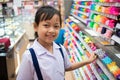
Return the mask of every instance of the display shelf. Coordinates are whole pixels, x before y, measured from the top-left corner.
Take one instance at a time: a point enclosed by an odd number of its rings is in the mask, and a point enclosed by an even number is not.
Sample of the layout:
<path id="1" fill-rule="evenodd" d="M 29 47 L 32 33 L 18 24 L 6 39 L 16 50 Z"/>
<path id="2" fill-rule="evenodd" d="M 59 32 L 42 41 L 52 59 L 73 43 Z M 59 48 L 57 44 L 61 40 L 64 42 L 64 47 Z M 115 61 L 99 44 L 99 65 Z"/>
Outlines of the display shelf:
<path id="1" fill-rule="evenodd" d="M 94 29 L 90 28 L 87 24 L 87 28 L 84 29 L 84 31 L 88 33 L 90 36 L 97 37 L 98 38 L 98 42 L 103 45 L 106 46 L 111 46 L 115 44 L 113 40 L 110 39 L 112 38 L 106 38 L 105 35 L 102 34 L 98 32 L 97 33 Z M 106 43 L 107 44 L 104 43 L 105 41 Z M 111 31 L 113 31 L 112 29 Z M 104 25 L 104 27 L 105 27 L 105 26 Z"/>
<path id="2" fill-rule="evenodd" d="M 120 7 L 120 3 L 118 2 L 92 2 L 98 5 L 107 6 L 111 6 Z"/>
<path id="3" fill-rule="evenodd" d="M 97 46 L 101 48 L 105 51 L 109 53 L 108 55 L 112 58 L 112 60 L 116 61 L 117 64 L 120 68 L 120 59 L 116 57 L 115 53 L 116 54 L 120 54 L 119 52 L 120 52 L 119 46 L 117 45 L 112 45 L 108 46 L 110 45 L 106 46 L 105 46 L 102 44 L 100 42 L 102 38 L 98 36 L 90 36 L 92 35 L 85 30 L 90 30 L 85 28 L 87 27 L 82 23 L 78 22 L 80 23 L 77 22 L 77 24 L 81 26 L 81 28 L 85 33 L 86 34 L 94 41 Z M 94 33 L 92 34 L 96 34 L 98 33 Z M 102 35 L 101 34 L 101 36 L 102 36 Z"/>
<path id="4" fill-rule="evenodd" d="M 87 19 L 83 19 L 71 13 L 71 15 L 78 19 L 79 20 L 86 24 L 87 23 Z"/>
<path id="5" fill-rule="evenodd" d="M 6 3 L 10 1 L 11 0 L 0 0 L 0 3 Z"/>
<path id="6" fill-rule="evenodd" d="M 72 0 L 75 1 L 93 1 L 91 0 Z"/>
<path id="7" fill-rule="evenodd" d="M 91 9 L 89 8 L 91 7 L 82 5 L 76 4 L 75 5 L 75 6 L 82 7 L 82 8 L 86 8 Z"/>
<path id="8" fill-rule="evenodd" d="M 102 48 L 105 52 L 107 52 L 110 58 L 112 58 L 112 60 L 116 62 L 119 67 L 120 65 L 120 59 L 118 57 L 117 58 L 115 54 L 119 54 L 120 50 L 119 51 L 119 47 L 115 46 L 103 46 L 103 45 L 99 43 L 99 37 L 95 37 L 93 38 L 92 36 L 91 38 L 95 43 L 98 47 Z M 110 76 L 111 75 L 113 75 L 107 70 L 107 72 L 106 71 L 106 70 L 103 69 L 106 69 L 106 66 L 105 66 L 99 61 L 97 62 L 100 67 L 101 65 L 101 69 L 105 72 L 104 73 L 108 74 L 107 73 L 108 72 L 110 77 L 111 79 L 115 80 L 114 79 L 114 77 L 113 76 Z M 85 33 L 90 36 L 86 31 Z M 78 24 L 81 26 L 82 24 L 83 23 Z M 111 78 L 112 77 L 113 77 L 113 78 Z M 108 76 L 108 75 L 107 75 L 107 76 Z"/>
<path id="9" fill-rule="evenodd" d="M 79 17 L 73 14 L 71 14 L 74 18 L 80 21 L 80 23 L 76 23 L 80 26 L 80 28 L 83 32 L 84 34 L 85 32 L 86 36 L 90 37 L 97 47 L 98 47 L 105 51 L 110 58 L 118 64 L 116 65 L 120 67 L 120 59 L 117 57 L 120 57 L 120 52 L 119 54 L 120 50 L 119 51 L 120 44 L 119 46 L 120 42 L 119 43 L 120 39 L 120 38 L 115 35 L 114 35 L 109 39 L 108 39 L 104 37 L 101 39 L 105 39 L 107 42 L 107 40 L 112 42 L 109 42 L 113 44 L 111 45 L 104 46 L 104 45 L 100 43 L 102 41 L 98 40 L 102 38 L 100 36 L 102 35 L 93 36 L 89 35 L 91 34 L 89 33 L 85 30 L 86 28 L 91 30 L 92 29 L 88 28 L 88 26 L 86 27 L 88 20 L 90 21 L 94 21 L 89 19 L 85 21 L 82 20 L 84 19 L 79 19 Z M 112 73 L 111 71 L 110 73 L 110 69 L 109 71 L 107 65 L 103 64 L 101 60 L 99 59 L 97 59 L 96 62 L 98 65 L 103 71 L 106 75 L 107 77 L 108 75 L 109 80 L 116 80 Z M 113 6 L 118 8 L 119 6 L 120 8 L 120 3 L 118 2 L 116 2 L 113 0 L 115 2 L 94 2 L 94 0 L 92 0 L 92 3 L 98 5 L 105 6 L 103 7 L 108 7 Z M 91 10 L 92 11 L 89 13 L 93 13 L 108 17 L 108 18 L 112 19 L 117 20 L 117 17 L 115 13 L 115 15 L 113 14 L 109 14 L 101 12 L 99 12 Z M 90 53 L 91 53 L 95 52 L 91 50 L 91 49 L 87 44 L 80 36 L 77 32 L 73 30 L 73 33 L 74 31 L 76 35 L 82 43 Z M 115 31 L 116 30 L 120 29 L 120 25 L 119 25 L 114 28 L 113 29 L 106 25 L 102 24 L 98 22 L 95 22 L 101 26 L 103 26 L 112 31 L 113 31 L 113 35 Z M 78 6 L 80 5 L 78 4 L 73 4 Z M 112 43 L 116 43 L 114 42 L 118 43 L 118 45 Z M 72 21 L 74 21 L 73 18 Z"/>
<path id="10" fill-rule="evenodd" d="M 76 48 L 75 48 L 74 44 L 72 44 L 72 42 L 71 43 L 72 45 L 73 45 L 74 48 L 74 50 L 73 50 L 75 53 L 74 54 L 75 57 L 74 57 L 76 62 L 79 62 L 79 60 L 82 61 L 82 59 L 80 58 L 79 52 L 76 50 Z M 86 67 L 80 68 L 78 69 L 82 75 L 84 80 L 87 80 L 87 77 L 85 75 L 83 69 L 85 69 L 87 72 L 90 75 L 90 72 L 88 72 L 88 69 L 86 69 Z M 69 49 L 69 52 L 70 52 L 70 49 L 72 50 L 73 48 L 69 47 L 68 49 Z M 91 78 L 91 76 L 89 76 Z M 78 59 L 80 59 L 78 60 Z M 70 33 L 69 33 L 70 34 Z"/>
<path id="11" fill-rule="evenodd" d="M 96 70 L 95 66 L 93 64 L 90 64 L 92 71 L 95 73 L 95 75 L 97 77 L 98 80 L 102 80 L 98 73 Z M 76 35 L 84 45 L 85 47 L 86 43 L 79 37 L 79 35 L 71 28 L 70 25 L 67 23 L 74 33 L 76 34 Z M 81 41 L 82 40 L 82 41 Z M 83 42 L 84 42 L 84 43 Z M 87 45 L 88 46 L 88 45 Z M 87 47 L 86 48 L 87 48 Z M 88 49 L 89 49 L 89 48 Z M 90 49 L 91 50 L 91 49 Z M 88 50 L 89 51 L 89 50 Z"/>
<path id="12" fill-rule="evenodd" d="M 87 80 L 87 78 L 84 73 L 82 69 L 81 68 L 77 69 L 79 70 L 84 80 Z M 78 57 L 73 57 L 75 58 L 75 62 L 79 62 L 77 58 Z M 70 52 L 71 47 L 68 46 L 68 51 Z M 76 56 L 76 54 L 72 54 L 75 56 Z"/>
<path id="13" fill-rule="evenodd" d="M 77 70 L 74 70 L 73 73 L 76 80 L 83 80 L 83 79 L 80 75 L 79 73 L 81 73 Z"/>
<path id="14" fill-rule="evenodd" d="M 116 56 L 116 54 L 120 54 L 120 48 L 119 50 L 120 46 L 116 45 L 110 46 L 104 46 L 102 45 L 98 42 L 99 38 L 98 37 L 94 37 L 95 40 L 94 40 L 97 46 L 101 47 L 104 51 L 108 53 L 107 56 L 108 54 L 110 58 L 117 63 L 117 64 L 120 68 L 120 58 Z"/>
<path id="15" fill-rule="evenodd" d="M 85 65 L 84 68 L 86 71 L 89 77 L 92 80 L 92 76 L 90 72 L 88 69 Z M 80 59 L 80 61 L 83 61 L 78 51 L 78 50 L 76 50 L 75 45 L 74 48 L 76 52 L 79 59 Z M 70 32 L 69 29 L 65 28 L 68 31 L 73 40 L 77 42 L 73 36 Z M 81 50 L 80 46 L 78 45 L 78 43 L 76 43 L 77 47 L 80 49 L 81 52 L 83 53 L 85 51 Z M 74 44 L 73 44 L 74 45 Z"/>
<path id="16" fill-rule="evenodd" d="M 87 16 L 88 18 L 89 14 L 90 13 L 86 13 L 78 10 L 72 9 L 71 10 L 76 12 Z"/>
<path id="17" fill-rule="evenodd" d="M 109 79 L 115 80 L 115 78 L 113 76 L 108 70 L 104 64 L 103 66 L 103 64 L 98 58 L 96 61 L 97 63 L 106 75 L 109 76 Z M 91 49 L 85 42 L 78 34 L 79 33 L 77 33 L 71 28 L 76 35 L 84 45 L 86 48 L 90 53 L 94 53 Z M 93 65 L 93 70 L 95 68 Z M 98 75 L 96 77 L 100 75 L 98 73 Z M 99 76 L 98 80 L 100 78 Z M 92 67 L 91 66 L 91 68 L 92 68 Z M 96 73 L 97 73 L 97 72 L 96 71 Z"/>
<path id="18" fill-rule="evenodd" d="M 76 44 L 80 50 L 81 52 L 81 53 L 85 54 L 84 50 L 80 47 L 81 46 L 77 44 L 79 43 L 74 39 L 76 38 L 72 38 L 75 40 Z M 89 76 L 92 76 L 88 69 L 86 68 L 85 69 L 89 71 L 87 72 Z M 70 33 L 68 29 L 66 30 L 69 32 L 72 37 L 73 37 L 71 33 Z M 91 67 L 94 65 L 90 64 Z M 92 80 L 92 77 L 89 78 Z M 85 57 L 86 58 L 87 58 L 86 54 Z M 94 74 L 97 74 L 94 72 L 93 70 Z M 79 57 L 81 58 L 80 55 Z"/>
<path id="19" fill-rule="evenodd" d="M 96 45 L 108 52 L 109 52 L 109 56 L 111 56 L 111 58 L 115 61 L 117 61 L 117 64 L 120 68 L 120 60 L 117 58 L 116 57 L 114 54 L 119 54 L 120 50 L 119 51 L 119 46 L 118 45 L 116 46 L 117 45 L 105 46 L 100 43 L 101 40 L 100 39 L 102 38 L 98 37 L 103 35 L 94 35 L 92 37 L 91 34 L 85 30 L 90 30 L 88 29 L 92 30 L 89 28 L 87 29 L 85 25 L 83 23 L 79 22 L 76 23 L 75 21 L 75 23 L 79 25 L 82 30 L 85 31 L 86 34 L 89 35 L 90 38 L 91 35 L 91 39 L 94 41 L 95 41 Z M 117 40 L 118 43 L 120 40 L 118 39 L 120 38 L 115 35 L 112 35 L 118 38 L 114 40 Z M 92 29 L 93 33 L 91 32 L 93 34 L 97 34 L 99 33 L 95 33 L 94 29 L 93 31 Z M 73 18 L 72 18 L 73 21 L 77 19 Z M 116 27 L 119 28 L 119 27 L 120 26 Z M 114 38 L 113 37 L 113 39 L 114 39 Z"/>
<path id="20" fill-rule="evenodd" d="M 26 49 L 26 48 L 29 43 L 28 39 L 25 33 L 23 32 L 24 33 L 20 32 L 22 33 L 15 39 L 13 39 L 14 41 L 15 42 L 11 43 L 11 45 L 7 51 L 3 53 L 0 53 L 0 61 L 1 65 L 0 63 L 1 69 L 0 67 L 0 72 L 3 72 L 1 73 L 0 74 L 0 80 L 15 80 L 16 76 L 18 72 L 19 66 L 21 61 L 22 55 Z M 9 37 L 12 38 L 14 37 Z"/>
<path id="21" fill-rule="evenodd" d="M 91 13 L 94 13 L 105 16 L 112 19 L 117 20 L 117 16 L 109 14 L 104 13 L 91 10 Z"/>
<path id="22" fill-rule="evenodd" d="M 1 62 L 0 67 L 1 65 L 0 73 L 2 69 L 7 71 L 6 73 L 5 71 L 1 73 L 0 74 L 0 80 L 16 80 L 12 78 L 15 78 L 18 72 L 19 67 L 22 57 L 22 55 L 26 49 L 27 45 L 29 44 L 29 40 L 28 40 L 25 30 L 21 27 L 23 27 L 22 24 L 23 26 L 22 19 L 22 15 L 17 15 L 19 16 L 3 16 L 3 20 L 4 19 L 2 23 L 1 22 L 0 26 L 4 26 L 1 28 L 5 28 L 4 29 L 5 34 L 0 38 L 9 38 L 10 40 L 10 44 L 11 44 L 8 49 L 9 50 L 7 50 L 4 52 L 0 53 L 0 61 L 1 59 L 0 64 Z"/>
<path id="23" fill-rule="evenodd" d="M 25 30 L 24 30 L 20 33 L 19 31 L 18 37 L 16 39 L 14 38 L 15 36 L 12 38 L 11 36 L 11 44 L 10 48 L 11 48 L 15 47 L 13 46 L 17 44 L 15 43 L 19 43 L 18 42 L 22 37 L 25 33 Z"/>
<path id="24" fill-rule="evenodd" d="M 81 73 L 84 73 L 83 69 L 86 70 L 87 73 L 89 77 L 90 78 L 92 79 L 91 75 L 92 76 L 86 66 L 85 66 L 81 68 L 79 68 L 79 69 Z M 77 57 L 81 60 L 79 61 L 82 61 L 82 59 L 80 55 L 79 54 L 79 53 L 75 47 L 73 43 L 73 45 L 74 49 L 76 53 L 75 52 L 76 56 Z M 86 78 L 83 79 L 86 80 L 87 80 L 87 76 Z M 85 77 L 85 73 L 84 76 L 82 77 Z"/>

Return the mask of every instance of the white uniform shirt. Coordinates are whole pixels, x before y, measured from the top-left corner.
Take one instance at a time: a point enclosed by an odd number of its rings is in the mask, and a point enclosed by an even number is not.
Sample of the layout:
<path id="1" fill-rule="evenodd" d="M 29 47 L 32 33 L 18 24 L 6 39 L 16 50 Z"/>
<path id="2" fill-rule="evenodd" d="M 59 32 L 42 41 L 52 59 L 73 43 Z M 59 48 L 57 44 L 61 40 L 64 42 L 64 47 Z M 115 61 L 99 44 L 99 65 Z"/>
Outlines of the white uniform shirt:
<path id="1" fill-rule="evenodd" d="M 68 57 L 67 53 L 64 47 L 62 45 L 62 50 L 64 54 L 64 61 L 63 63 L 63 59 L 62 55 L 59 50 L 60 47 L 55 43 L 53 41 L 53 54 L 52 54 L 40 44 L 39 44 L 37 40 L 35 40 L 32 46 L 31 46 L 34 50 L 36 54 L 36 56 L 38 60 L 39 66 L 42 74 L 43 80 L 64 80 L 64 66 L 65 68 L 65 69 L 70 67 L 71 65 L 71 64 Z M 38 80 L 33 64 L 31 55 L 28 49 L 23 55 L 22 61 L 20 66 L 17 78 L 17 80 Z"/>

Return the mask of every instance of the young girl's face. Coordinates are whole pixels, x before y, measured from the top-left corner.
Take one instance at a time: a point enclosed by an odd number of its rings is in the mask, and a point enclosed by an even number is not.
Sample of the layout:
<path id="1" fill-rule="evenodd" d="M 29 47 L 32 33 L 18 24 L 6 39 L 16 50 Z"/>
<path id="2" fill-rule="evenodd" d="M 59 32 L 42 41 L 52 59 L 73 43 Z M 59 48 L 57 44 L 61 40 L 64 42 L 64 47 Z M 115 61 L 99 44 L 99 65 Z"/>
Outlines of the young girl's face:
<path id="1" fill-rule="evenodd" d="M 38 41 L 43 44 L 46 43 L 51 43 L 57 38 L 60 28 L 60 20 L 58 15 L 54 15 L 50 20 L 47 20 L 39 22 L 39 24 L 36 28 L 35 26 L 35 30 L 38 34 Z"/>

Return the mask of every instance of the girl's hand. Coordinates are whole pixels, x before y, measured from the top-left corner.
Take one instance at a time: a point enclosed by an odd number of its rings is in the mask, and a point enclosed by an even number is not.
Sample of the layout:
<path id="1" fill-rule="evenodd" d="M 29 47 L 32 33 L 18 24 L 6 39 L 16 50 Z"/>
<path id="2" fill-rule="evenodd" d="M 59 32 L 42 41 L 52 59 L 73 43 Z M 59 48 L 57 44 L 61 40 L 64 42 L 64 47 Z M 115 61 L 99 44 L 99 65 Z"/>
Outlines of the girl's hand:
<path id="1" fill-rule="evenodd" d="M 89 60 L 90 63 L 96 60 L 97 59 L 97 55 L 93 53 L 92 53 L 88 60 Z"/>

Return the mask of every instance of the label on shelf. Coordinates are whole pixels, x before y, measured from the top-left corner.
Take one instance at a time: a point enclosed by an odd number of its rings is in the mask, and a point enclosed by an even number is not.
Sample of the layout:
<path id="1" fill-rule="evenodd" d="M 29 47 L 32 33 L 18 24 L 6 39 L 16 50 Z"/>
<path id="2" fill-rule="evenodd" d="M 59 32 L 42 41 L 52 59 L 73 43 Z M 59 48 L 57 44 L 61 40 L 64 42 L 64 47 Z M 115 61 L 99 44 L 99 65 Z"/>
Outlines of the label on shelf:
<path id="1" fill-rule="evenodd" d="M 118 43 L 120 44 L 120 38 L 115 35 L 114 35 L 110 38 L 112 39 Z"/>
<path id="2" fill-rule="evenodd" d="M 93 31 L 93 30 L 86 29 L 84 30 L 92 36 L 100 36 Z"/>
<path id="3" fill-rule="evenodd" d="M 114 54 L 119 58 L 120 58 L 120 54 Z"/>
<path id="4" fill-rule="evenodd" d="M 120 29 L 120 23 L 117 23 L 115 28 Z"/>

